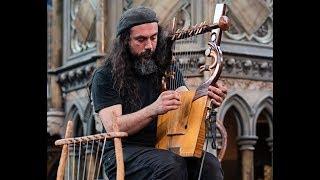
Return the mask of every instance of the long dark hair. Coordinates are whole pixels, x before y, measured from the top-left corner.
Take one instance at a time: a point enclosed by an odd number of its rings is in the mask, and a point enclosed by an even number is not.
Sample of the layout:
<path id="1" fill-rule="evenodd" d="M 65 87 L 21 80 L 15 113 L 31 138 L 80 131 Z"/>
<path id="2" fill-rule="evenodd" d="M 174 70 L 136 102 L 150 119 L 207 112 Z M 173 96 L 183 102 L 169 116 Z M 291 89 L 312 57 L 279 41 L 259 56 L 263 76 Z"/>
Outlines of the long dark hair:
<path id="1" fill-rule="evenodd" d="M 112 67 L 112 75 L 114 82 L 114 88 L 117 89 L 122 98 L 126 93 L 127 97 L 123 98 L 125 104 L 131 105 L 131 110 L 135 111 L 141 108 L 142 105 L 139 96 L 139 89 L 137 81 L 137 76 L 134 70 L 133 59 L 132 61 L 133 56 L 130 51 L 129 45 L 130 33 L 130 28 L 121 34 L 114 40 L 112 49 L 109 55 L 106 60 L 106 66 L 111 65 Z M 157 45 L 154 53 L 152 58 L 154 59 L 156 64 L 158 67 L 158 71 L 152 74 L 151 74 L 153 82 L 154 87 L 159 93 L 161 90 L 161 78 L 169 67 L 171 62 L 172 54 L 171 48 L 172 46 L 172 42 L 167 36 L 168 33 L 160 26 L 158 26 L 158 30 Z"/>

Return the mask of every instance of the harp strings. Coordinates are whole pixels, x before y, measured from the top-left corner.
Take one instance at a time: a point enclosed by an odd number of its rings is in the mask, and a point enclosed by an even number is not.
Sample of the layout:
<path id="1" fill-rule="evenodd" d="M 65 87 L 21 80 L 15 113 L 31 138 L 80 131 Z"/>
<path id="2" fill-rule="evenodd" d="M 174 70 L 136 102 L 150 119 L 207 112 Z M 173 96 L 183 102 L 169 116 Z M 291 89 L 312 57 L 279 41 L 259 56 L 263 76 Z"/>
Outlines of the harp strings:
<path id="1" fill-rule="evenodd" d="M 186 33 L 181 33 L 178 37 L 180 38 L 174 41 L 172 48 L 172 57 L 170 69 L 169 73 L 167 75 L 169 83 L 169 89 L 174 90 L 180 86 L 179 82 L 182 82 L 184 77 L 196 76 L 199 73 L 194 70 L 196 69 L 198 70 L 200 63 L 196 56 L 197 52 L 202 50 L 201 48 L 196 46 L 197 42 L 200 42 L 201 39 L 204 38 L 204 34 L 199 34 L 201 31 L 201 27 L 199 31 L 199 27 L 203 26 L 205 22 L 203 22 L 199 25 L 195 25 L 191 27 L 185 27 L 172 32 L 180 33 L 181 32 L 188 32 Z M 189 84 L 187 78 L 185 78 L 186 84 Z M 192 36 L 191 34 L 197 34 Z"/>
<path id="2" fill-rule="evenodd" d="M 100 171 L 102 167 L 102 161 L 104 150 L 105 144 L 107 139 L 106 135 L 102 142 L 101 143 L 101 139 L 97 140 L 89 140 L 84 143 L 80 141 L 81 142 L 75 142 L 68 144 L 67 159 L 67 177 L 65 177 L 69 180 L 92 180 L 99 179 Z M 102 143 L 102 150 L 100 150 L 101 148 L 100 147 Z M 88 149 L 90 149 L 90 152 L 88 152 Z M 86 146 L 84 147 L 81 146 Z"/>

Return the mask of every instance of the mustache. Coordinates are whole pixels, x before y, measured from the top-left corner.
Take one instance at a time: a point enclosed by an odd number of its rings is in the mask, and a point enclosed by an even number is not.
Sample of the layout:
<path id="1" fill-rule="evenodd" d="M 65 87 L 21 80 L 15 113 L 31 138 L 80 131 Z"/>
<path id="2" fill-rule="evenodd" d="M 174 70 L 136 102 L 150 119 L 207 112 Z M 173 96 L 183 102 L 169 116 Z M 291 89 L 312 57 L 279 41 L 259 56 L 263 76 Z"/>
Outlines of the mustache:
<path id="1" fill-rule="evenodd" d="M 146 50 L 140 54 L 139 53 L 139 58 L 148 59 L 150 59 L 153 55 L 154 53 L 155 52 L 150 49 L 148 49 Z"/>

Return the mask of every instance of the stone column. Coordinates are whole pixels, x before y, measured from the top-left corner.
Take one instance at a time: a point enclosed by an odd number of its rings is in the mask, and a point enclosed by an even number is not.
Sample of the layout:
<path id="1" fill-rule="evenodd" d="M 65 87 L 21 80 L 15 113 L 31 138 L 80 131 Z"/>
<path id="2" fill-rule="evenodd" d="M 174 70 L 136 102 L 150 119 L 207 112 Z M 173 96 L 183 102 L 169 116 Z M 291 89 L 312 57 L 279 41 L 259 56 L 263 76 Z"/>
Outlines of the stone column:
<path id="1" fill-rule="evenodd" d="M 62 127 L 64 116 L 62 94 L 61 88 L 57 81 L 57 76 L 51 75 L 50 87 L 51 93 L 51 103 L 52 103 L 51 107 L 47 113 L 47 132 L 51 135 L 57 134 L 60 130 L 61 125 Z M 62 62 L 62 27 L 63 1 L 59 0 L 52 0 L 52 54 L 51 65 L 50 69 L 54 70 L 55 69 L 61 66 Z"/>
<path id="2" fill-rule="evenodd" d="M 106 25 L 105 23 L 106 15 L 105 0 L 99 0 L 96 12 L 96 33 L 97 51 L 98 56 L 97 63 L 97 67 L 101 66 L 103 63 L 103 62 L 105 55 L 105 48 L 106 50 L 108 45 L 106 42 L 105 33 L 106 35 L 105 29 Z"/>
<path id="3" fill-rule="evenodd" d="M 119 19 L 123 12 L 123 1 L 106 1 L 104 2 L 104 6 L 105 12 L 104 10 L 105 32 L 105 45 L 112 44 L 113 41 L 116 36 L 116 27 Z M 105 50 L 107 53 L 110 47 L 105 47 Z"/>
<path id="4" fill-rule="evenodd" d="M 242 167 L 242 180 L 253 180 L 254 178 L 254 156 L 253 158 L 254 152 L 254 143 L 255 145 L 258 138 L 257 136 L 241 136 L 241 137 L 237 139 L 238 143 L 239 147 L 240 146 L 241 155 L 242 163 L 241 161 Z"/>
<path id="5" fill-rule="evenodd" d="M 270 137 L 266 139 L 267 143 L 269 147 L 269 151 L 271 152 L 271 167 L 272 165 L 271 169 L 272 167 L 271 172 L 271 179 L 273 179 L 273 137 Z"/>

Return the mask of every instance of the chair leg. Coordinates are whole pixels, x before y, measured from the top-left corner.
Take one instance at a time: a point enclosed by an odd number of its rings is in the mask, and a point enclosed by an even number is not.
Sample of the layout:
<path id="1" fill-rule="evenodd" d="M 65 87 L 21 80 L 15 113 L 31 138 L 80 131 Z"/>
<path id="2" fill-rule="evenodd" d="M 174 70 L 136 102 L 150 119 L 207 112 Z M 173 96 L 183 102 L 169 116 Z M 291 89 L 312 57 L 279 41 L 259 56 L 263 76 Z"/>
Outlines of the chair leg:
<path id="1" fill-rule="evenodd" d="M 122 147 L 122 143 L 120 138 L 114 138 L 115 150 L 116 159 L 117 169 L 117 175 L 116 179 L 119 180 L 124 180 L 124 167 L 123 156 Z"/>
<path id="2" fill-rule="evenodd" d="M 116 180 L 124 180 L 124 165 L 123 156 L 122 145 L 121 138 L 114 138 L 115 151 L 116 159 L 117 169 Z M 113 131 L 115 132 L 119 132 L 119 128 L 117 124 L 117 121 L 119 121 L 119 117 L 116 117 L 116 119 L 114 115 L 113 120 Z"/>
<path id="3" fill-rule="evenodd" d="M 64 178 L 65 168 L 68 152 L 68 145 L 63 145 L 63 146 L 60 158 L 57 174 L 57 180 L 63 180 Z M 73 125 L 72 121 L 68 121 L 68 123 L 66 129 L 65 138 L 70 138 L 72 137 L 73 129 Z"/>

